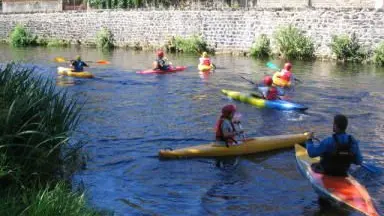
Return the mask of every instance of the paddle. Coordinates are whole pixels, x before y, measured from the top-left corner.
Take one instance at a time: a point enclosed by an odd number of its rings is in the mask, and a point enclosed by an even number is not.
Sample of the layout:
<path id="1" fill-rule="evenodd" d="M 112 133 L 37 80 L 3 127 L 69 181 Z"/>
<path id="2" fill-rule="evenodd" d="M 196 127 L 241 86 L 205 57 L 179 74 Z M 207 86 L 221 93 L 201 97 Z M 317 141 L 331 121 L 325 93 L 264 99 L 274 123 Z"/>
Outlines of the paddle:
<path id="1" fill-rule="evenodd" d="M 280 71 L 281 69 L 277 66 L 271 62 L 269 62 L 265 65 L 268 65 L 266 66 L 274 70 Z M 301 80 L 296 78 L 295 76 L 294 79 L 294 80 L 302 83 L 302 81 Z"/>
<path id="2" fill-rule="evenodd" d="M 239 75 L 241 78 L 249 82 L 254 85 L 258 86 L 259 85 L 254 82 L 240 75 Z"/>
<path id="3" fill-rule="evenodd" d="M 363 162 L 361 165 L 362 167 L 371 172 L 374 173 L 380 174 L 382 171 L 378 168 L 375 166 L 371 164 L 368 164 Z M 316 138 L 317 137 L 312 137 L 312 139 L 313 139 L 320 143 L 321 142 L 320 139 Z"/>
<path id="4" fill-rule="evenodd" d="M 55 57 L 54 60 L 59 63 L 62 63 L 69 62 L 71 61 L 64 59 L 66 58 L 60 57 Z M 110 64 L 110 62 L 106 60 L 98 60 L 96 61 L 85 61 L 88 62 L 102 64 Z"/>

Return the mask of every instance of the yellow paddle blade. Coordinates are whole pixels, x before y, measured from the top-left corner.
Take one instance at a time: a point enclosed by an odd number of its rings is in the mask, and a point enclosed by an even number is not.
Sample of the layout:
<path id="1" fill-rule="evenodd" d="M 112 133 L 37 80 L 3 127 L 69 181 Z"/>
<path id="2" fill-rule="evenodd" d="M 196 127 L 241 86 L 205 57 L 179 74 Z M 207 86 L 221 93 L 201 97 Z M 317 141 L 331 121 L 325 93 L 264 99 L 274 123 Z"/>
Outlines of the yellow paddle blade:
<path id="1" fill-rule="evenodd" d="M 62 57 L 57 57 L 54 59 L 56 62 L 59 62 L 62 63 L 67 61 Z"/>

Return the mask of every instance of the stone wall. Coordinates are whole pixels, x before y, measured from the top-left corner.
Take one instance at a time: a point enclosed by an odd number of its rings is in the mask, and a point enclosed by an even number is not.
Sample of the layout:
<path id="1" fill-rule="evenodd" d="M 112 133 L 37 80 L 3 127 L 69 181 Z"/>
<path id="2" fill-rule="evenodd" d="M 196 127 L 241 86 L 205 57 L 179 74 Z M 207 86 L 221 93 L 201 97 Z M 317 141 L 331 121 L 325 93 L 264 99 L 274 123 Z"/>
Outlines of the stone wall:
<path id="1" fill-rule="evenodd" d="M 16 12 L 20 13 L 25 12 L 49 12 L 62 11 L 62 1 L 60 0 L 37 0 L 35 1 L 3 1 L 2 8 L 2 12 L 5 13 L 12 13 Z"/>
<path id="2" fill-rule="evenodd" d="M 169 37 L 174 35 L 187 36 L 195 34 L 202 34 L 210 44 L 215 45 L 219 51 L 248 51 L 255 37 L 264 34 L 271 36 L 277 28 L 288 24 L 292 24 L 305 31 L 307 35 L 313 38 L 317 47 L 316 54 L 320 56 L 331 54 L 328 45 L 331 41 L 332 35 L 356 33 L 362 43 L 371 49 L 378 43 L 384 40 L 384 12 L 380 10 L 364 9 L 294 9 L 284 10 L 280 9 L 240 10 L 186 11 L 175 10 L 171 11 L 142 11 L 138 10 L 128 11 L 107 11 L 44 13 L 24 14 L 0 14 L 0 39 L 6 38 L 14 26 L 18 23 L 24 24 L 32 33 L 41 36 L 83 41 L 94 41 L 96 33 L 101 27 L 108 27 L 114 34 L 118 45 L 131 44 L 136 42 L 149 43 L 153 45 L 163 45 Z"/>

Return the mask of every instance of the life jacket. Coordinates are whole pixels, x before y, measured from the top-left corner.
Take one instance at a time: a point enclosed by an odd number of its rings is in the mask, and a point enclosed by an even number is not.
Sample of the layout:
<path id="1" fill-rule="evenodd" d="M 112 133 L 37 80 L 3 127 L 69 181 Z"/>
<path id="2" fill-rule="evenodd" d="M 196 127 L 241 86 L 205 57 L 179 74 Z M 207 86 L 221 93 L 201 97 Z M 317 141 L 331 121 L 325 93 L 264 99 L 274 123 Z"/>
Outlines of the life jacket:
<path id="1" fill-rule="evenodd" d="M 279 77 L 284 80 L 286 81 L 290 81 L 292 74 L 293 73 L 287 70 L 283 69 L 281 72 Z"/>
<path id="2" fill-rule="evenodd" d="M 278 95 L 278 91 L 276 87 L 269 87 L 266 95 L 266 99 L 269 100 L 277 100 L 279 98 Z"/>
<path id="3" fill-rule="evenodd" d="M 337 139 L 336 134 L 332 136 L 336 146 L 336 148 L 333 152 L 329 153 L 325 153 L 321 158 L 320 164 L 321 164 L 324 170 L 325 174 L 337 176 L 346 176 L 349 168 L 353 161 L 355 156 L 353 152 L 351 151 L 352 143 L 352 139 L 351 135 L 348 135 L 348 142 L 343 144 L 339 143 Z"/>
<path id="4" fill-rule="evenodd" d="M 81 60 L 77 60 L 72 63 L 72 64 L 74 68 L 74 71 L 77 72 L 82 72 L 84 69 L 84 62 L 81 61 Z"/>
<path id="5" fill-rule="evenodd" d="M 166 66 L 166 61 L 163 59 L 160 58 L 156 59 L 156 60 L 158 64 L 158 68 L 156 69 L 164 70 L 168 70 L 169 66 L 167 64 Z"/>
<path id="6" fill-rule="evenodd" d="M 211 64 L 211 62 L 209 58 L 204 58 L 203 61 L 203 65 L 210 66 Z"/>
<path id="7" fill-rule="evenodd" d="M 220 118 L 216 124 L 215 131 L 216 129 L 216 141 L 224 141 L 228 147 L 230 144 L 237 143 L 237 142 L 234 138 L 236 137 L 232 136 L 234 137 L 229 137 L 225 138 L 221 129 L 221 127 L 224 121 L 224 119 L 225 118 L 221 117 Z M 231 126 L 233 130 L 234 131 L 235 131 L 235 127 L 233 123 L 231 121 Z"/>

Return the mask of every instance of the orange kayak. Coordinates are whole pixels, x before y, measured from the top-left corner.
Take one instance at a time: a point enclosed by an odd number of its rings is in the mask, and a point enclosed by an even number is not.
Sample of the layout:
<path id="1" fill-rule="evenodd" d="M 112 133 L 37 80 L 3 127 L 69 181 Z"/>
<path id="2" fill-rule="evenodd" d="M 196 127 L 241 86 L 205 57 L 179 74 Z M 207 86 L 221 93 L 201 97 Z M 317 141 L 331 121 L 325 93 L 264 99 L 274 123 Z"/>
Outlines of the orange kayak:
<path id="1" fill-rule="evenodd" d="M 342 177 L 330 176 L 313 172 L 311 168 L 311 163 L 316 163 L 320 161 L 320 157 L 314 158 L 309 157 L 306 149 L 296 143 L 295 148 L 296 156 L 296 160 L 298 168 L 302 175 L 308 179 L 312 185 L 315 191 L 322 197 L 330 199 L 339 203 L 342 203 L 368 216 L 379 216 L 379 215 L 375 208 L 372 200 L 367 190 L 350 175 L 346 177 Z"/>

